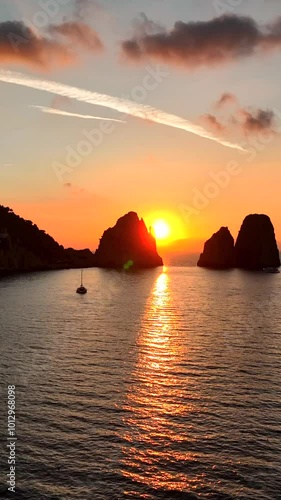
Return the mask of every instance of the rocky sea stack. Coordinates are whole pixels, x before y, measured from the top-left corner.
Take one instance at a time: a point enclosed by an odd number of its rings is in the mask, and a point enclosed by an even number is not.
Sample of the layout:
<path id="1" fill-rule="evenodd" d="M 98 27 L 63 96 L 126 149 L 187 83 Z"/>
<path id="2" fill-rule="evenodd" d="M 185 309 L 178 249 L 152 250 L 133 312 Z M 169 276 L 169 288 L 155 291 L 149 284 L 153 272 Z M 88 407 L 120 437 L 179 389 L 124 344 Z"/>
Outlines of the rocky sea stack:
<path id="1" fill-rule="evenodd" d="M 253 214 L 247 216 L 244 220 L 237 239 L 235 247 L 236 267 L 244 269 L 248 269 L 259 270 L 268 267 L 280 267 L 280 258 L 275 236 L 274 228 L 269 217 L 267 215 L 259 214 Z"/>
<path id="2" fill-rule="evenodd" d="M 197 266 L 213 269 L 217 269 L 238 268 L 252 270 L 261 270 L 264 268 L 276 268 L 280 267 L 280 257 L 275 237 L 274 228 L 269 217 L 263 214 L 253 214 L 247 216 L 244 220 L 239 233 L 235 246 L 233 238 L 227 228 L 223 227 L 216 233 L 205 243 L 203 253 L 201 254 Z"/>
<path id="3" fill-rule="evenodd" d="M 198 263 L 198 267 L 204 267 L 212 269 L 226 269 L 234 267 L 235 263 L 234 246 L 234 240 L 228 228 L 226 227 L 221 227 L 221 229 L 216 233 L 205 243 L 203 252 L 200 256 Z"/>
<path id="4" fill-rule="evenodd" d="M 106 230 L 101 238 L 99 246 L 95 254 L 96 266 L 106 268 L 129 269 L 152 268 L 162 266 L 163 262 L 157 251 L 155 238 L 149 233 L 143 220 L 138 217 L 137 213 L 133 212 L 129 212 L 118 220 L 115 226 Z"/>

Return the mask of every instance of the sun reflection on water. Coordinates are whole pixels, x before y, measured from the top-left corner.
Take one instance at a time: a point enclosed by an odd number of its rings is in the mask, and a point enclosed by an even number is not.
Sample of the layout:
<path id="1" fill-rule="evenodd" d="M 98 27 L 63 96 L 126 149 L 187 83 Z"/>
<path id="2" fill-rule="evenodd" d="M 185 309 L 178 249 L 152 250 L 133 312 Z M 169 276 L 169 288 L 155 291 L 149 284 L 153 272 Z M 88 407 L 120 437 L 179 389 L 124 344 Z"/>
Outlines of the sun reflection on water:
<path id="1" fill-rule="evenodd" d="M 180 319 L 174 302 L 170 284 L 169 274 L 165 271 L 157 278 L 151 295 L 148 300 L 142 323 L 142 327 L 138 341 L 138 357 L 124 404 L 125 416 L 123 420 L 125 430 L 124 439 L 127 445 L 123 447 L 122 472 L 127 479 L 140 484 L 145 488 L 185 491 L 191 491 L 194 478 L 190 480 L 184 472 L 186 466 L 178 467 L 180 461 L 185 464 L 193 460 L 192 453 L 182 449 L 181 443 L 188 428 L 188 423 L 186 419 L 189 409 L 194 409 L 194 402 L 187 403 L 186 396 L 188 378 L 182 374 L 181 365 L 186 357 L 186 347 L 181 341 L 178 333 Z M 138 491 L 138 498 L 150 498 L 145 496 L 141 497 Z"/>

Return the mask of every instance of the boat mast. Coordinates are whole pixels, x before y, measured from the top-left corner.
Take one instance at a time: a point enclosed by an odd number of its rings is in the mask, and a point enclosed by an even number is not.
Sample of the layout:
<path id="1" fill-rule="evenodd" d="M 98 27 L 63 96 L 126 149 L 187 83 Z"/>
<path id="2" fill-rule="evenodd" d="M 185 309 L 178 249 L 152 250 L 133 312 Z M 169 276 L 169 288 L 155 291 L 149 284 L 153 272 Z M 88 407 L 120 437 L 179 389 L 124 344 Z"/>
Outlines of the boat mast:
<path id="1" fill-rule="evenodd" d="M 83 269 L 81 269 L 81 286 L 83 286 Z"/>

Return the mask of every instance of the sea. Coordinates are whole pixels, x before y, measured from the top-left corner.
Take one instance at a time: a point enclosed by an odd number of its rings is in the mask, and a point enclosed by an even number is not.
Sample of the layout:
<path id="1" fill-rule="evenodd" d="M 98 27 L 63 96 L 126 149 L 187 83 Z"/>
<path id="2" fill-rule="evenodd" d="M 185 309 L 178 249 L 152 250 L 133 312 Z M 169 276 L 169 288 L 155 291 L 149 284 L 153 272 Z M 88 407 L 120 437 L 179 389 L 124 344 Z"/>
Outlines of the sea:
<path id="1" fill-rule="evenodd" d="M 80 281 L 80 270 L 53 271 L 7 277 L 0 280 L 0 377 L 1 387 L 0 424 L 1 438 L 0 471 L 0 497 L 21 500 L 193 500 L 279 500 L 281 494 L 281 275 L 241 271 L 212 271 L 191 266 L 168 266 L 163 268 L 135 272 L 94 269 L 84 270 L 84 283 L 89 293 L 83 297 L 75 293 Z M 15 427 L 16 493 L 8 491 L 9 456 L 7 413 L 8 386 L 15 386 Z"/>

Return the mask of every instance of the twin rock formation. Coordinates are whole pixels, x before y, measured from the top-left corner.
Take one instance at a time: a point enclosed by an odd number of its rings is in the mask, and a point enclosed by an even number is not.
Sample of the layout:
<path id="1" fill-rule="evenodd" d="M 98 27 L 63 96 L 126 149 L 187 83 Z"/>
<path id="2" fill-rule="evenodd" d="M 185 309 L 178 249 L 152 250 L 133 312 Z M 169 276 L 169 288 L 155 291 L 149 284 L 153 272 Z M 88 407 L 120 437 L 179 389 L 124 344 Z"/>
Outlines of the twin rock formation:
<path id="1" fill-rule="evenodd" d="M 247 216 L 244 220 L 239 233 L 236 243 L 227 227 L 223 227 L 216 233 L 205 243 L 203 253 L 201 254 L 197 266 L 213 269 L 227 269 L 236 267 L 241 269 L 258 270 L 268 267 L 280 267 L 280 257 L 275 237 L 274 228 L 269 217 L 262 214 L 253 214 Z"/>

